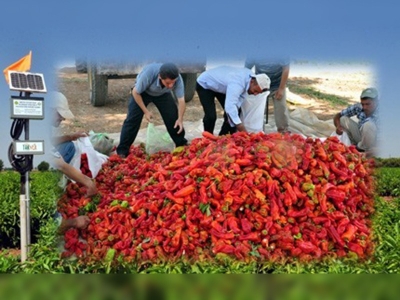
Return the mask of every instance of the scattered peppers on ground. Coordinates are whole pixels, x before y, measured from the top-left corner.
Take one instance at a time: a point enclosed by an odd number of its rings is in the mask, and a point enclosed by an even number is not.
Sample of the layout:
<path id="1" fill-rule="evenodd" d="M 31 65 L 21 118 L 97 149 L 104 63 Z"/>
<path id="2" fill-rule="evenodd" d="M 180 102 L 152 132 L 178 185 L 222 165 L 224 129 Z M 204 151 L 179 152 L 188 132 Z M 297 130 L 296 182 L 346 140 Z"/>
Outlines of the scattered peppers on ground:
<path id="1" fill-rule="evenodd" d="M 73 218 L 80 214 L 87 214 L 91 220 L 86 230 L 69 229 L 65 234 L 65 250 L 62 255 L 68 257 L 75 254 L 82 261 L 103 260 L 111 249 L 125 261 L 162 262 L 185 258 L 194 261 L 212 259 L 221 254 L 243 261 L 255 260 L 276 262 L 296 259 L 304 262 L 332 257 L 338 258 L 356 254 L 359 259 L 369 258 L 373 252 L 370 217 L 373 212 L 374 202 L 373 162 L 360 154 L 354 146 L 346 147 L 334 136 L 324 140 L 308 138 L 295 134 L 251 134 L 240 132 L 219 137 L 206 133 L 186 146 L 177 148 L 173 153 L 160 152 L 147 156 L 143 146 L 132 146 L 128 157 L 124 160 L 115 155 L 110 157 L 95 179 L 100 194 L 91 199 L 86 197 L 84 188 L 75 183 L 69 183 L 59 202 L 59 210 L 65 218 Z M 82 172 L 88 172 L 87 159 L 82 156 Z"/>

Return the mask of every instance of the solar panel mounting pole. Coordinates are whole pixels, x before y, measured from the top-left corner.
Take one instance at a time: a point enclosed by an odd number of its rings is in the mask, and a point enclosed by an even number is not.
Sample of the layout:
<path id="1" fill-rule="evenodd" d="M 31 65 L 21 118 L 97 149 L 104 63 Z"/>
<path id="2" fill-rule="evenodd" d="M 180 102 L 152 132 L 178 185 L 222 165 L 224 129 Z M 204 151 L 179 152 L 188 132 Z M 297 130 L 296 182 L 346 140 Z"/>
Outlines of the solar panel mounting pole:
<path id="1" fill-rule="evenodd" d="M 33 166 L 28 166 L 27 170 L 22 174 L 21 172 L 21 184 L 20 207 L 20 221 L 21 227 L 20 225 L 21 235 L 21 261 L 24 262 L 27 258 L 29 250 L 29 245 L 31 240 L 30 235 L 30 207 L 29 186 L 30 182 L 29 177 L 29 171 Z M 24 128 L 25 134 L 25 140 L 29 142 L 29 119 L 25 119 L 25 124 Z M 30 93 L 25 93 L 25 97 L 29 97 Z"/>
<path id="2" fill-rule="evenodd" d="M 31 242 L 30 221 L 30 184 L 29 173 L 33 167 L 33 154 L 44 154 L 44 141 L 29 141 L 29 119 L 35 119 L 42 120 L 44 117 L 43 98 L 35 97 L 30 96 L 32 92 L 46 93 L 47 92 L 43 76 L 43 74 L 13 71 L 9 70 L 8 73 L 10 79 L 9 84 L 10 90 L 23 92 L 25 96 L 16 97 L 12 95 L 10 99 L 11 107 L 11 118 L 18 119 L 23 119 L 23 129 L 25 132 L 25 140 L 20 141 L 19 136 L 21 132 L 17 130 L 11 134 L 13 141 L 11 147 L 12 153 L 10 161 L 14 168 L 20 172 L 21 183 L 20 192 L 20 223 L 21 261 L 23 262 L 27 259 L 29 248 Z"/>

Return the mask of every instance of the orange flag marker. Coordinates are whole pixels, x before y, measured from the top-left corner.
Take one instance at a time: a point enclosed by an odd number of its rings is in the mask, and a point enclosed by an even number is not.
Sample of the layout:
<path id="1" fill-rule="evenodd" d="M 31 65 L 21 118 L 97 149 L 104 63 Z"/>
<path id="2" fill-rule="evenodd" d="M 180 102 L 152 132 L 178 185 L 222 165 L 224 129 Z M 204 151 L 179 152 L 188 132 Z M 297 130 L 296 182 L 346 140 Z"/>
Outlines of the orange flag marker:
<path id="1" fill-rule="evenodd" d="M 15 71 L 26 72 L 30 70 L 31 66 L 31 61 L 32 51 L 30 51 L 29 54 L 23 57 L 19 60 L 15 62 L 9 66 L 4 69 L 3 72 L 5 76 L 7 83 L 9 83 L 9 78 L 8 71 Z"/>

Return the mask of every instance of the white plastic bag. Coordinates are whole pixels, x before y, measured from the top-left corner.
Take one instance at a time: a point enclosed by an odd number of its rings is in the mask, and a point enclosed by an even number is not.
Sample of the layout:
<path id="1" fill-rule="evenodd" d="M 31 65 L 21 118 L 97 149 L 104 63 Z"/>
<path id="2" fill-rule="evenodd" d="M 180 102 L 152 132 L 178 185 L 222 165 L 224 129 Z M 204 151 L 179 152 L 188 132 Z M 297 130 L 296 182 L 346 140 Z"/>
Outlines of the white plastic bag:
<path id="1" fill-rule="evenodd" d="M 167 152 L 172 152 L 175 147 L 175 145 L 170 136 L 168 132 L 159 128 L 156 128 L 154 124 L 153 123 L 149 123 L 147 129 L 146 142 L 145 149 L 147 154 L 153 154 L 160 151 Z"/>
<path id="2" fill-rule="evenodd" d="M 74 156 L 70 163 L 73 166 L 80 171 L 81 159 L 81 154 L 87 154 L 88 164 L 89 168 L 92 174 L 92 178 L 95 178 L 100 170 L 103 164 L 108 160 L 108 156 L 105 155 L 95 150 L 89 138 L 90 137 L 83 137 L 74 141 L 76 151 Z"/>
<path id="3" fill-rule="evenodd" d="M 96 133 L 90 130 L 89 134 L 89 138 L 95 150 L 99 152 L 108 156 L 109 156 L 114 146 L 114 140 L 109 137 L 106 133 Z"/>

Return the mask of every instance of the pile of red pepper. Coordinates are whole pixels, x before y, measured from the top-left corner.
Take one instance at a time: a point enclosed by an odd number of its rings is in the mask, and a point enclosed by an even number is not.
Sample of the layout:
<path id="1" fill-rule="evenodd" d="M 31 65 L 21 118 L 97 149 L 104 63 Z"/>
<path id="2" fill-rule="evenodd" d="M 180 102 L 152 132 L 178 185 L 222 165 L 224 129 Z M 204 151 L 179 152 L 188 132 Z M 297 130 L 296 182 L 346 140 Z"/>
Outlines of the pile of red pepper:
<path id="1" fill-rule="evenodd" d="M 86 247 L 81 245 L 75 234 L 65 233 L 66 250 L 62 255 L 67 256 L 74 254 L 86 260 L 103 260 L 111 248 L 127 261 L 163 262 L 178 259 L 200 260 L 211 259 L 220 253 L 242 260 L 276 261 L 296 259 L 306 261 L 328 257 L 342 257 L 355 254 L 360 258 L 369 257 L 372 251 L 370 215 L 373 211 L 373 165 L 352 146 L 346 147 L 335 137 L 330 137 L 323 141 L 294 134 L 251 134 L 239 132 L 232 135 L 217 137 L 208 133 L 171 153 L 160 152 L 150 156 L 145 153 L 143 147 L 132 147 L 130 154 L 125 160 L 112 155 L 96 177 L 99 195 L 92 199 L 86 198 L 84 188 L 75 183 L 70 183 L 59 202 L 59 208 L 64 217 L 69 218 L 85 213 L 92 219 L 88 228 L 79 233 L 86 242 Z M 82 157 L 83 171 L 87 161 Z"/>

